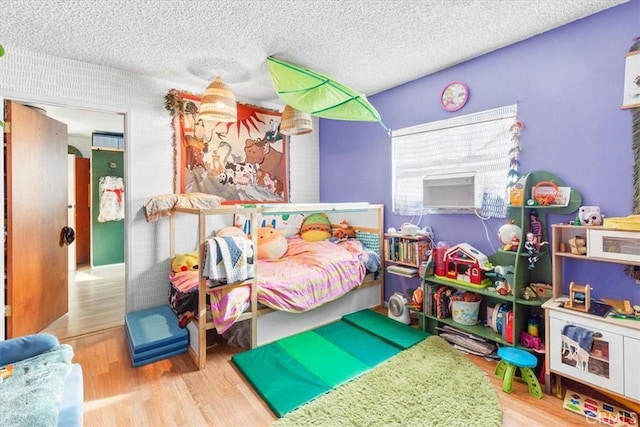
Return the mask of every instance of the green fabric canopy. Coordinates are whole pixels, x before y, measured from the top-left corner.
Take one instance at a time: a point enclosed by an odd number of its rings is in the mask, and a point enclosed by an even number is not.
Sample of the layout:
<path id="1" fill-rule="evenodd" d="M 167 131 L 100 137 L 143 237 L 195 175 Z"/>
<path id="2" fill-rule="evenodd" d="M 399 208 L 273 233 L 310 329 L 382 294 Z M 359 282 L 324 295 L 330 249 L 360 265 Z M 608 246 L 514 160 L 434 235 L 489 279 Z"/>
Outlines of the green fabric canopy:
<path id="1" fill-rule="evenodd" d="M 377 110 L 370 104 L 365 95 L 358 93 L 325 75 L 304 68 L 272 57 L 267 57 L 267 63 L 276 92 L 283 101 L 295 109 L 318 117 L 331 119 L 357 121 L 377 121 L 386 129 Z"/>

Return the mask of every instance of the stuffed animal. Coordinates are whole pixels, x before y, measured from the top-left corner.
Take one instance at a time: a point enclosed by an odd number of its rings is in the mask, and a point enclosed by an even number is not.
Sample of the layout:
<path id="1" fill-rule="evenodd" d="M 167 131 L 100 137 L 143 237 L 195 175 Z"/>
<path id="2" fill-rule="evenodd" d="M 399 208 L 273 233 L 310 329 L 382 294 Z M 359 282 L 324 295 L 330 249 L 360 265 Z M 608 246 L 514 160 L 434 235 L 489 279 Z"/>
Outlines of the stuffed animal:
<path id="1" fill-rule="evenodd" d="M 288 244 L 285 236 L 270 225 L 266 227 L 261 227 L 257 229 L 258 241 L 258 259 L 279 259 L 285 254 L 288 248 Z"/>
<path id="2" fill-rule="evenodd" d="M 311 242 L 322 241 L 328 239 L 332 236 L 332 230 L 330 221 L 325 213 L 316 213 L 308 216 L 304 221 L 300 230 L 301 237 L 306 241 Z"/>
<path id="3" fill-rule="evenodd" d="M 172 272 L 177 273 L 183 271 L 197 271 L 199 267 L 198 256 L 199 258 L 198 251 L 181 254 L 176 254 L 172 261 Z"/>
<path id="4" fill-rule="evenodd" d="M 183 329 L 193 319 L 195 319 L 198 311 L 198 293 L 193 291 L 198 289 L 200 278 L 198 272 L 198 252 L 189 252 L 184 254 L 177 254 L 171 261 L 171 274 L 169 274 L 169 280 L 172 284 L 169 294 L 169 304 L 178 317 L 178 325 Z"/>
<path id="5" fill-rule="evenodd" d="M 178 324 L 183 329 L 193 318 L 195 320 L 198 307 L 198 293 L 193 291 L 198 290 L 199 280 L 199 274 L 198 251 L 181 254 L 176 254 L 171 263 L 172 270 L 169 276 L 170 281 L 172 285 L 170 289 L 169 304 L 178 317 Z"/>
<path id="6" fill-rule="evenodd" d="M 355 238 L 355 230 L 352 229 L 348 223 L 347 220 L 342 220 L 338 228 L 336 228 L 333 232 L 333 236 L 339 239 Z"/>
<path id="7" fill-rule="evenodd" d="M 216 237 L 237 236 L 248 238 L 247 234 L 241 229 L 239 227 L 233 226 L 229 226 L 221 229 L 216 233 Z"/>
<path id="8" fill-rule="evenodd" d="M 577 236 L 569 240 L 569 244 L 571 248 L 571 253 L 577 255 L 585 255 L 587 252 L 586 240 L 585 237 L 581 236 Z"/>

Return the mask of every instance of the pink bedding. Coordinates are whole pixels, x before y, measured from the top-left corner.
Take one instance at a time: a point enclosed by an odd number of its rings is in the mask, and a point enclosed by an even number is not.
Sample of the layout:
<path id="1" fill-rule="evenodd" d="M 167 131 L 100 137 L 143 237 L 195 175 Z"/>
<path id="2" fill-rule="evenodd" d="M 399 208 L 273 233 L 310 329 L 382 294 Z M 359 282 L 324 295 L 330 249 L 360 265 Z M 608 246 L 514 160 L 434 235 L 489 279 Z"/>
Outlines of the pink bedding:
<path id="1" fill-rule="evenodd" d="M 307 242 L 298 237 L 288 239 L 288 250 L 280 260 L 260 260 L 257 265 L 258 289 L 258 302 L 274 309 L 296 313 L 308 311 L 340 297 L 359 285 L 367 272 L 360 258 L 363 248 L 361 241 L 352 239 L 335 244 L 329 241 Z M 212 289 L 210 293 L 211 307 L 215 326 L 219 333 L 226 331 L 249 306 L 250 296 L 249 285 L 236 288 Z"/>

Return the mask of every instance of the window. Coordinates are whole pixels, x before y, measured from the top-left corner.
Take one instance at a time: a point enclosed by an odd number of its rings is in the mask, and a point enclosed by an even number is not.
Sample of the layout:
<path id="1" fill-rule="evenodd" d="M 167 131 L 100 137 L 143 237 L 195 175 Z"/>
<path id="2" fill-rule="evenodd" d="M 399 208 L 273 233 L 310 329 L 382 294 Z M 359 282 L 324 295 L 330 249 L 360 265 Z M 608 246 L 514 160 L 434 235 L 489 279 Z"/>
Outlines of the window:
<path id="1" fill-rule="evenodd" d="M 117 133 L 110 133 L 94 132 L 92 135 L 92 146 L 95 148 L 100 148 L 111 149 L 124 150 L 124 141 L 123 134 Z"/>
<path id="2" fill-rule="evenodd" d="M 423 207 L 423 179 L 427 176 L 449 173 L 481 173 L 484 182 L 482 198 L 482 217 L 506 217 L 506 203 L 507 187 L 510 177 L 517 168 L 518 136 L 512 131 L 516 122 L 517 106 L 515 104 L 481 112 L 397 130 L 392 133 L 393 212 L 400 215 L 414 215 L 433 212 Z"/>

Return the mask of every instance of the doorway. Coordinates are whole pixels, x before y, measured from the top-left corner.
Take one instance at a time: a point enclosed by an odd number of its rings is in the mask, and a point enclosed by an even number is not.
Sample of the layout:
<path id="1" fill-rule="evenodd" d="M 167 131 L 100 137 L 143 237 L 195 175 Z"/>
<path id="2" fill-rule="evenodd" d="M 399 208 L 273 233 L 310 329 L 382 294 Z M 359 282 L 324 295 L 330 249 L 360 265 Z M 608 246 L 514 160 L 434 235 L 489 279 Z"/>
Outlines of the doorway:
<path id="1" fill-rule="evenodd" d="M 103 266 L 94 268 L 89 265 L 80 266 L 75 270 L 69 272 L 69 312 L 49 325 L 43 332 L 50 333 L 63 340 L 108 329 L 122 326 L 125 313 L 125 269 L 124 264 L 115 264 L 117 265 Z"/>
<path id="2" fill-rule="evenodd" d="M 124 134 L 124 115 L 115 113 L 92 111 L 68 107 L 43 104 L 28 103 L 29 105 L 40 109 L 45 115 L 68 125 L 68 151 L 73 162 L 69 161 L 69 223 L 73 225 L 76 232 L 76 239 L 69 247 L 69 309 L 67 313 L 50 324 L 42 331 L 51 333 L 61 340 L 123 325 L 125 310 L 125 263 L 121 262 L 96 266 L 93 260 L 93 244 L 100 245 L 101 234 L 93 232 L 92 225 L 96 217 L 90 213 L 98 209 L 94 194 L 98 190 L 93 184 L 97 177 L 92 176 L 91 166 L 93 159 L 93 133 L 101 133 Z M 88 213 L 79 216 L 87 219 L 78 222 L 77 209 L 90 208 Z M 123 157 L 126 146 L 118 154 Z M 124 253 L 124 241 L 120 241 L 121 248 Z"/>

